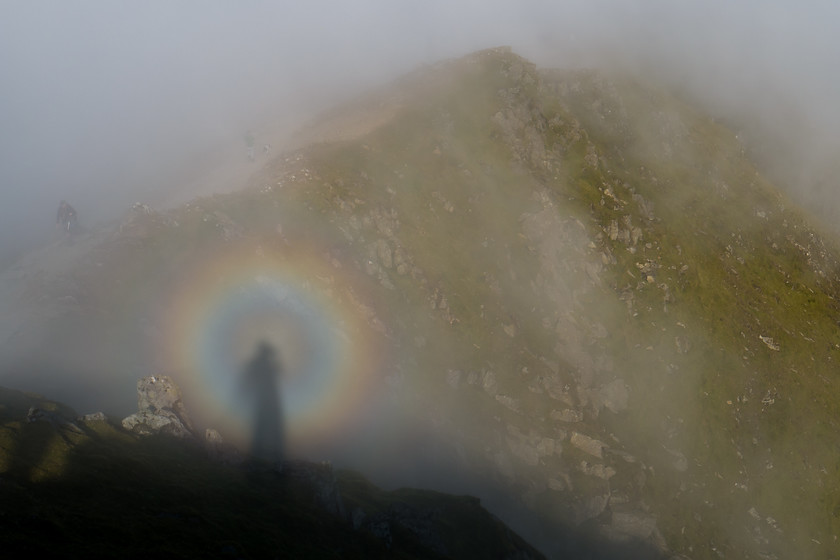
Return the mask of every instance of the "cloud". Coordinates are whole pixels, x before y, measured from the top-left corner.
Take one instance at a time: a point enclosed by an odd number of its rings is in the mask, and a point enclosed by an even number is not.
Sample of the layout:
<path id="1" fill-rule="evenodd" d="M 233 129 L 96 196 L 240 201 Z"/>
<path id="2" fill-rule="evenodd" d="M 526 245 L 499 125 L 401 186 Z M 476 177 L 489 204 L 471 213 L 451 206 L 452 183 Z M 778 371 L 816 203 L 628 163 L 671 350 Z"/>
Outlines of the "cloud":
<path id="1" fill-rule="evenodd" d="M 5 3 L 0 29 L 0 193 L 0 233 L 3 239 L 43 238 L 59 198 L 74 200 L 84 220 L 112 219 L 135 198 L 150 199 L 163 189 L 178 189 L 184 164 L 200 152 L 239 141 L 244 130 L 272 123 L 281 127 L 300 122 L 300 118 L 427 63 L 504 43 L 544 66 L 615 64 L 629 70 L 653 70 L 689 89 L 713 107 L 733 114 L 762 111 L 770 114 L 782 103 L 817 138 L 833 138 L 840 116 L 835 107 L 839 87 L 832 68 L 840 47 L 832 26 L 840 9 L 827 2 L 728 2 L 576 0 L 559 3 L 548 0 L 506 1 L 329 1 L 265 3 L 249 2 L 112 3 L 101 0 L 82 0 L 72 3 L 53 1 Z"/>

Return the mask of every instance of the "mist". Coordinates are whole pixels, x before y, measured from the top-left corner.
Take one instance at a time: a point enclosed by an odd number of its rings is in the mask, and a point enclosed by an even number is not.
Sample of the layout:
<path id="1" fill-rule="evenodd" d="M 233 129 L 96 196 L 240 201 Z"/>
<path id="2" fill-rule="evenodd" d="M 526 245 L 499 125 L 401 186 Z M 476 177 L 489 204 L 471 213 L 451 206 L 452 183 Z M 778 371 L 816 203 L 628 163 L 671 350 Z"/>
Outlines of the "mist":
<path id="1" fill-rule="evenodd" d="M 135 199 L 158 206 L 185 200 L 172 194 L 207 176 L 207 154 L 229 154 L 233 163 L 241 162 L 242 135 L 253 128 L 259 142 L 277 142 L 316 113 L 420 66 L 490 46 L 511 45 L 517 53 L 545 66 L 616 66 L 631 72 L 652 72 L 727 115 L 761 121 L 761 131 L 781 135 L 781 143 L 813 161 L 832 151 L 840 118 L 834 101 L 840 91 L 832 66 L 840 50 L 832 29 L 838 9 L 821 2 L 805 8 L 790 2 L 619 2 L 602 0 L 594 2 L 368 2 L 250 3 L 234 6 L 222 2 L 122 5 L 101 1 L 63 2 L 6 2 L 0 29 L 0 236 L 5 259 L 49 238 L 51 217 L 60 198 L 72 202 L 87 225 L 116 218 Z M 214 188 L 231 191 L 246 179 L 240 172 Z"/>
<path id="2" fill-rule="evenodd" d="M 822 209 L 824 218 L 840 214 L 840 200 L 827 176 L 840 143 L 840 85 L 834 68 L 840 49 L 835 28 L 840 9 L 828 3 L 690 1 L 553 0 L 362 1 L 122 3 L 82 0 L 78 1 L 7 1 L 0 9 L 0 266 L 10 267 L 22 254 L 58 242 L 53 219 L 60 199 L 72 203 L 86 229 L 114 225 L 135 201 L 162 209 L 216 192 L 241 188 L 261 164 L 247 161 L 244 137 L 247 130 L 276 154 L 295 145 L 295 133 L 316 115 L 421 67 L 501 44 L 542 67 L 600 67 L 664 83 L 742 132 L 742 141 L 777 172 L 783 188 L 801 203 Z M 385 484 L 417 483 L 457 491 L 470 483 L 468 475 L 453 476 L 457 450 L 443 449 L 428 454 L 428 464 L 416 464 L 417 448 L 434 448 L 434 436 L 421 427 L 395 424 L 368 439 L 359 437 L 330 450 L 336 456 L 373 470 L 379 458 L 377 448 L 387 441 L 393 452 L 377 475 Z M 86 411 L 97 403 L 108 413 L 127 413 L 135 397 L 108 368 L 119 353 L 141 351 L 102 344 L 95 355 L 74 356 L 92 367 L 89 376 L 104 379 L 96 395 L 74 386 L 75 370 L 61 370 L 61 363 L 44 364 L 55 370 L 0 376 L 0 385 L 12 379 Z M 69 355 L 87 342 L 83 334 L 58 341 Z M 33 339 L 15 350 L 36 352 L 41 341 Z M 154 372 L 126 371 L 119 375 L 134 378 Z"/>

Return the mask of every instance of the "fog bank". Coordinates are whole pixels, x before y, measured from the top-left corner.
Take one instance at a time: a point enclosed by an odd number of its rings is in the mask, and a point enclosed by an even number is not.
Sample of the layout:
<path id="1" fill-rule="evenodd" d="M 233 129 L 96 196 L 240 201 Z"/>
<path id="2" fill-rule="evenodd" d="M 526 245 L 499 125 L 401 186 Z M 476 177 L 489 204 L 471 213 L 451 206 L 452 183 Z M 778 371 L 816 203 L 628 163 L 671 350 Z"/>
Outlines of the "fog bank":
<path id="1" fill-rule="evenodd" d="M 324 1 L 297 3 L 154 2 L 134 4 L 86 0 L 75 2 L 4 2 L 0 28 L 0 236 L 4 241 L 0 255 L 9 255 L 11 239 L 20 245 L 50 238 L 52 216 L 60 198 L 71 200 L 87 223 L 113 218 L 136 198 L 156 202 L 201 174 L 202 153 L 242 150 L 245 130 L 254 129 L 259 141 L 295 127 L 315 112 L 426 63 L 503 43 L 520 54 L 546 66 L 615 64 L 629 70 L 650 69 L 725 112 L 759 119 L 770 132 L 797 134 L 781 144 L 813 148 L 801 150 L 813 160 L 832 150 L 839 118 L 834 100 L 840 92 L 832 66 L 840 47 L 832 26 L 840 9 L 826 3 L 758 2 L 708 2 L 530 1 L 388 2 L 377 0 L 348 3 Z"/>

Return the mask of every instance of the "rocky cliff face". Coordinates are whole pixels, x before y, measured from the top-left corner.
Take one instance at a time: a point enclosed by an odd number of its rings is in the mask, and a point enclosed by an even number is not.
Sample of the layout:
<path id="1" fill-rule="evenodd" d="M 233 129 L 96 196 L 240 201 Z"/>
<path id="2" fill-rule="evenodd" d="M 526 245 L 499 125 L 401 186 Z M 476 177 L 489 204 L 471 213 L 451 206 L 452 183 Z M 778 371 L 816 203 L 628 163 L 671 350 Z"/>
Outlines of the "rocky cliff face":
<path id="1" fill-rule="evenodd" d="M 434 476 L 411 473 L 421 483 L 442 484 L 440 473 L 504 495 L 508 504 L 528 513 L 516 527 L 552 554 L 569 553 L 573 533 L 655 554 L 743 558 L 830 558 L 840 526 L 837 513 L 839 451 L 831 444 L 839 413 L 830 396 L 840 382 L 832 369 L 840 343 L 836 327 L 838 273 L 836 245 L 752 165 L 732 131 L 674 96 L 622 77 L 596 73 L 543 71 L 503 48 L 479 53 L 408 76 L 373 99 L 376 125 L 273 159 L 241 193 L 204 199 L 168 213 L 143 212 L 95 251 L 102 266 L 84 275 L 82 300 L 115 314 L 127 309 L 124 287 L 140 274 L 147 279 L 132 299 L 149 302 L 142 335 L 152 341 L 165 335 L 152 319 L 169 276 L 213 253 L 235 250 L 292 268 L 300 251 L 325 265 L 299 286 L 351 311 L 362 335 L 388 350 L 375 375 L 375 393 L 385 395 L 387 413 L 363 429 L 398 449 L 406 462 L 435 465 Z M 435 444 L 421 449 L 385 436 L 388 423 L 417 425 Z M 389 469 L 385 458 L 376 454 L 368 466 Z"/>

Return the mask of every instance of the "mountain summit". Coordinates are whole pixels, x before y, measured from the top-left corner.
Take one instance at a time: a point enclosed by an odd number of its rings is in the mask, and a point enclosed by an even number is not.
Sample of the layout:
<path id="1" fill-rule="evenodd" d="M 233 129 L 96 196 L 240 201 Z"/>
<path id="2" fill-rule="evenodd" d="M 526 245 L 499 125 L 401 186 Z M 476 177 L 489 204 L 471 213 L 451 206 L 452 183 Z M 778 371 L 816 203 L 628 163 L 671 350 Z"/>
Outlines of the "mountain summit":
<path id="1" fill-rule="evenodd" d="M 55 276 L 33 264 L 4 272 L 26 286 L 22 300 L 29 310 L 64 302 L 49 323 L 58 324 L 36 356 L 19 357 L 7 368 L 6 383 L 41 390 L 55 384 L 54 369 L 102 392 L 130 394 L 139 373 L 164 372 L 178 380 L 205 421 L 239 429 L 241 411 L 230 377 L 259 337 L 268 337 L 286 361 L 287 378 L 281 382 L 292 447 L 359 467 L 384 484 L 408 484 L 478 494 L 493 512 L 552 557 L 574 553 L 582 543 L 600 542 L 648 557 L 655 554 L 703 558 L 832 558 L 840 525 L 840 450 L 836 441 L 838 376 L 838 245 L 761 173 L 731 130 L 690 103 L 633 77 L 590 71 L 543 70 L 500 47 L 424 68 L 314 124 L 305 137 L 316 143 L 272 158 L 239 192 L 203 198 L 164 213 L 138 206 Z"/>

